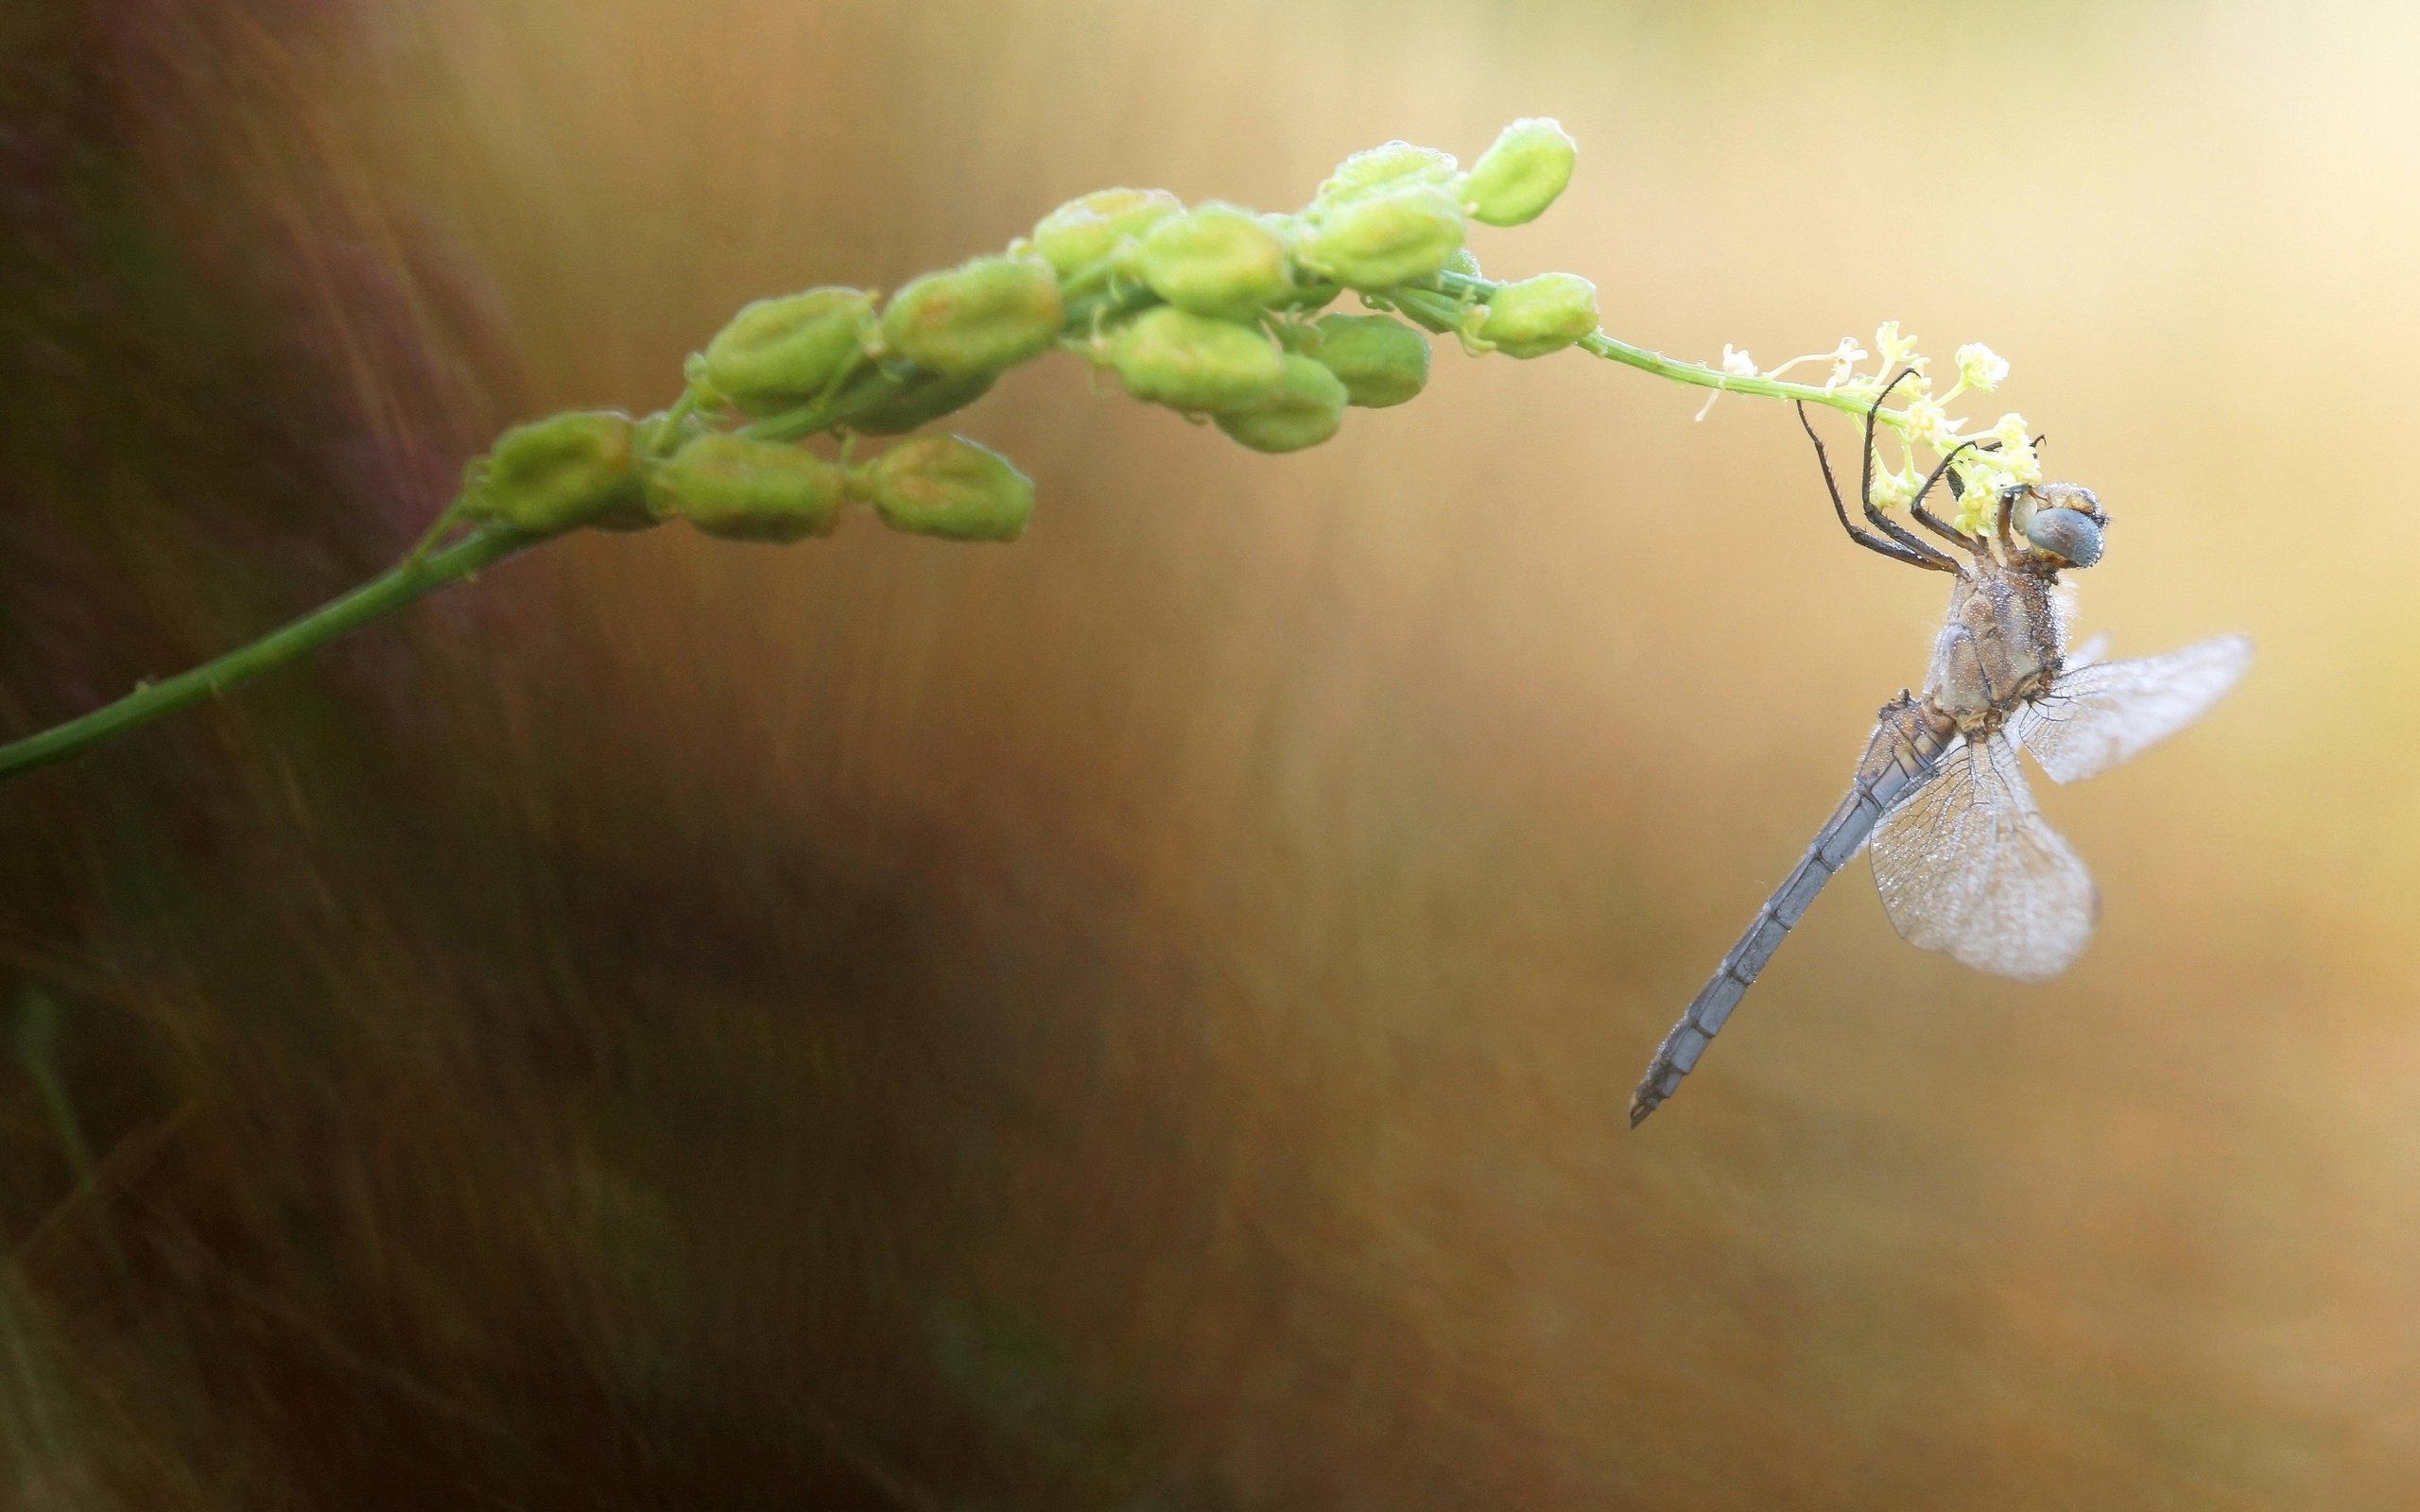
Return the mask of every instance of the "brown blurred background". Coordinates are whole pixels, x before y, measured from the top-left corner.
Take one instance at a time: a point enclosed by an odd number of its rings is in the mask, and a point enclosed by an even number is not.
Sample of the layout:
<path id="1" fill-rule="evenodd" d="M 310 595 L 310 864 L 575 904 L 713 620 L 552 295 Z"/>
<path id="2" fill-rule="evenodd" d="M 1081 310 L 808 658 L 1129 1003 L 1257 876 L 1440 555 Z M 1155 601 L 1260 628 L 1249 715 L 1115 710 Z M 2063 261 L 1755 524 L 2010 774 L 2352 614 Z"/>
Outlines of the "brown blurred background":
<path id="1" fill-rule="evenodd" d="M 1844 543 L 1785 408 L 1699 394 L 1582 357 L 1440 362 L 1428 393 L 1300 456 L 1266 457 L 1106 392 L 1063 357 L 1017 372 L 960 422 L 1037 477 L 1043 509 L 1013 549 L 849 531 L 786 551 L 666 532 L 555 545 L 211 707 L 0 792 L 0 1503 L 31 1507 L 1700 1508 L 2394 1508 L 2420 1484 L 2420 605 L 2406 470 L 2420 241 L 2420 24 L 2396 6 L 2002 3 L 1936 9 L 1640 4 L 785 4 L 772 0 L 27 0 L 0 13 L 7 235 L 0 243 L 0 731 L 26 732 L 252 636 L 392 560 L 503 423 L 566 404 L 660 405 L 691 351 L 745 300 L 825 281 L 884 285 L 1003 242 L 1066 196 L 1116 182 L 1289 208 L 1347 151 L 1398 135 L 1473 156 L 1515 115 L 1557 115 L 1583 146 L 1579 180 L 1545 221 L 1477 244 L 1491 271 L 1586 273 L 1616 335 L 1703 360 L 1733 341 L 1769 364 L 1897 318 L 1936 353 L 1982 338 L 2016 364 L 2006 391 L 2119 522 L 2083 606 L 2127 655 L 2244 628 L 2262 660 L 2212 719 L 2134 766 L 2044 801 L 2098 871 L 2106 922 L 2079 969 L 2047 988 L 1994 981 L 1898 943 L 1858 868 L 1823 902 L 1676 1106 L 1633 1135 L 1622 1104 L 1654 1042 L 1835 799 L 1879 700 L 1919 676 L 1940 586 Z"/>

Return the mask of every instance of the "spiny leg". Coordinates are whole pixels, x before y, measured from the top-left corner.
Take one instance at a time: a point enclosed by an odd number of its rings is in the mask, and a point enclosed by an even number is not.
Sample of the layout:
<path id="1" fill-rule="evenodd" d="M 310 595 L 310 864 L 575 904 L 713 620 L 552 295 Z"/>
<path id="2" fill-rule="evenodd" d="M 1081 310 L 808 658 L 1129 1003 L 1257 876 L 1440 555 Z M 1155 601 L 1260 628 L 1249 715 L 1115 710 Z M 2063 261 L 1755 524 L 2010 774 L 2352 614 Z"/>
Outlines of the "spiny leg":
<path id="1" fill-rule="evenodd" d="M 1874 502 L 1873 492 L 1876 430 L 1879 410 L 1892 392 L 1916 371 L 1911 367 L 1904 369 L 1876 394 L 1865 416 L 1860 490 L 1862 512 L 1873 526 L 1897 543 L 1926 559 L 1935 569 L 1958 573 L 1957 563 L 1910 531 L 1888 518 Z"/>
<path id="2" fill-rule="evenodd" d="M 1851 539 L 1859 544 L 1897 561 L 1922 568 L 1938 569 L 1947 564 L 1945 558 L 1936 561 L 1927 556 L 1893 543 L 1858 527 L 1849 517 L 1833 471 L 1829 466 L 1827 450 L 1805 414 L 1804 402 L 1798 402 L 1796 406 L 1802 425 L 1814 446 L 1837 517 Z M 1956 571 L 1954 565 L 1948 565 L 1947 570 Z"/>
<path id="3" fill-rule="evenodd" d="M 1951 467 L 1960 453 L 1979 446 L 1977 441 L 1967 441 L 1953 449 L 1927 477 L 1910 502 L 1910 512 L 1916 520 L 1936 534 L 1970 552 L 1979 555 L 1983 549 L 1980 541 L 1943 521 L 1927 509 L 1925 502 L 1932 487 L 1946 478 L 1953 499 L 1962 499 L 1962 486 Z M 1995 442 L 1980 448 L 1988 451 L 1998 444 Z"/>

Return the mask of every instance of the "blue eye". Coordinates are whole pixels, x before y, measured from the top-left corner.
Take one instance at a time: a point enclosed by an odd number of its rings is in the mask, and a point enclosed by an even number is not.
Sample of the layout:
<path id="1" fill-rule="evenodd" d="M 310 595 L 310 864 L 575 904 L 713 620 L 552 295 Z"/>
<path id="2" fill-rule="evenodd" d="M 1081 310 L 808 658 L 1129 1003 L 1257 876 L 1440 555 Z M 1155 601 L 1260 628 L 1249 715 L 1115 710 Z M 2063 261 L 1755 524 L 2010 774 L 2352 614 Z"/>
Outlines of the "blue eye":
<path id="1" fill-rule="evenodd" d="M 2089 568 L 2100 558 L 2103 549 L 2103 526 L 2081 511 L 2063 507 L 2038 510 L 2026 524 L 2025 535 L 2035 547 L 2057 555 L 2078 568 Z"/>

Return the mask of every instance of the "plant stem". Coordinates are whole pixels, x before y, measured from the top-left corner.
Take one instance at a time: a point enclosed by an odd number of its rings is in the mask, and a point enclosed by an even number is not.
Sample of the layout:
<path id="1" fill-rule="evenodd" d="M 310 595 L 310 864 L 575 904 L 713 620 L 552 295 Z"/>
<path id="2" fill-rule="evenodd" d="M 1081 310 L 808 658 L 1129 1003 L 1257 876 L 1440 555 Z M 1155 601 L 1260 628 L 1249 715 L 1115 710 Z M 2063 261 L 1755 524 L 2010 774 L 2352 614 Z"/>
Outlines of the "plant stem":
<path id="1" fill-rule="evenodd" d="M 146 684 L 112 704 L 12 744 L 0 745 L 0 781 L 72 757 L 98 743 L 209 697 L 291 661 L 544 539 L 490 524 L 439 550 L 427 548 L 454 521 L 450 510 L 409 558 L 362 587 L 233 652 L 162 682 Z M 1769 377 L 1741 375 L 1677 360 L 1599 333 L 1581 338 L 1578 348 L 1669 380 L 1728 391 L 1795 400 L 1861 414 L 1871 399 Z M 792 440 L 833 428 L 878 404 L 944 382 L 941 375 L 876 369 L 849 380 L 839 391 L 817 403 L 756 420 L 737 433 L 760 440 Z M 1422 285 L 1389 290 L 1382 298 L 1431 331 L 1453 334 L 1471 304 L 1487 302 L 1504 284 L 1443 271 Z M 1112 289 L 1082 293 L 1067 301 L 1063 333 L 1080 339 L 1090 335 L 1100 322 L 1157 302 L 1146 288 Z M 676 420 L 697 404 L 693 389 L 674 408 Z M 1885 409 L 1878 418 L 1904 430 L 1905 416 Z"/>
<path id="2" fill-rule="evenodd" d="M 1872 393 L 1858 394 L 1758 375 L 1743 375 L 1675 359 L 1610 336 L 1600 330 L 1574 343 L 1581 350 L 1673 381 L 1733 392 L 1817 404 L 1861 416 L 1872 403 Z M 1407 312 L 1447 322 L 1442 329 L 1451 331 L 1465 301 L 1484 303 L 1506 285 L 1502 283 L 1442 271 L 1432 279 L 1439 293 L 1421 300 L 1422 289 L 1393 290 L 1388 297 L 1407 302 Z M 1908 421 L 1900 411 L 1883 409 L 1877 419 L 1903 430 Z"/>
<path id="3" fill-rule="evenodd" d="M 403 562 L 351 593 L 231 653 L 160 682 L 140 684 L 135 692 L 107 706 L 11 744 L 0 745 L 0 782 L 74 756 L 97 744 L 202 700 L 289 662 L 544 539 L 488 524 L 441 549 L 428 549 L 456 518 L 450 509 Z M 824 402 L 758 420 L 738 432 L 755 439 L 790 440 L 828 429 L 883 402 L 944 382 L 938 374 L 889 374 L 876 369 Z M 1088 334 L 1098 320 L 1153 301 L 1145 290 L 1071 300 L 1063 330 Z"/>
<path id="4" fill-rule="evenodd" d="M 9 778 L 75 755 L 109 738 L 219 694 L 257 675 L 291 662 L 445 585 L 468 577 L 534 543 L 540 538 L 491 526 L 416 560 L 409 559 L 301 618 L 233 652 L 164 680 L 139 685 L 134 693 L 100 709 L 0 748 L 0 779 Z"/>

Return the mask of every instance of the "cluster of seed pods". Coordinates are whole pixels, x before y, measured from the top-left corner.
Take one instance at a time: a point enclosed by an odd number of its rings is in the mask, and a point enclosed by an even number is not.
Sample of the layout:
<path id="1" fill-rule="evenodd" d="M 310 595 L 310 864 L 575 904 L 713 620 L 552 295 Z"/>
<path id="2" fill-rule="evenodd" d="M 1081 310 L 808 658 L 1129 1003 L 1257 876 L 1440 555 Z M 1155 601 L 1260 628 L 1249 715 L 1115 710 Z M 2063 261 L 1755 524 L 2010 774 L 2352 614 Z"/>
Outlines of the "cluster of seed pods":
<path id="1" fill-rule="evenodd" d="M 859 461 L 860 438 L 898 437 L 975 403 L 1003 371 L 1059 347 L 1114 374 L 1131 396 L 1208 420 L 1243 446 L 1277 454 L 1317 445 L 1338 433 L 1348 408 L 1399 405 L 1422 391 L 1430 365 L 1429 331 L 1452 331 L 1467 348 L 1530 358 L 1563 349 L 1597 329 L 1596 290 L 1582 278 L 1556 272 L 1499 287 L 1453 324 L 1398 319 L 1389 291 L 1436 287 L 1441 273 L 1478 274 L 1463 241 L 1468 221 L 1509 227 L 1535 219 L 1568 183 L 1577 148 L 1554 121 L 1515 121 L 1467 172 L 1448 154 L 1398 142 L 1349 157 L 1299 212 L 1268 215 L 1216 200 L 1188 207 L 1163 190 L 1107 189 L 1061 205 L 1005 250 L 913 280 L 884 300 L 869 290 L 828 285 L 749 304 L 688 363 L 688 391 L 673 408 L 638 420 L 610 410 L 564 413 L 510 430 L 467 471 L 459 515 L 540 535 L 578 528 L 640 529 L 676 517 L 717 538 L 785 542 L 831 533 L 851 502 L 868 505 L 891 529 L 959 540 L 1016 540 L 1033 507 L 1032 482 L 998 454 L 959 435 L 916 436 Z M 836 459 L 801 444 L 819 433 L 843 443 Z M 1371 313 L 1322 312 L 1351 291 Z"/>

